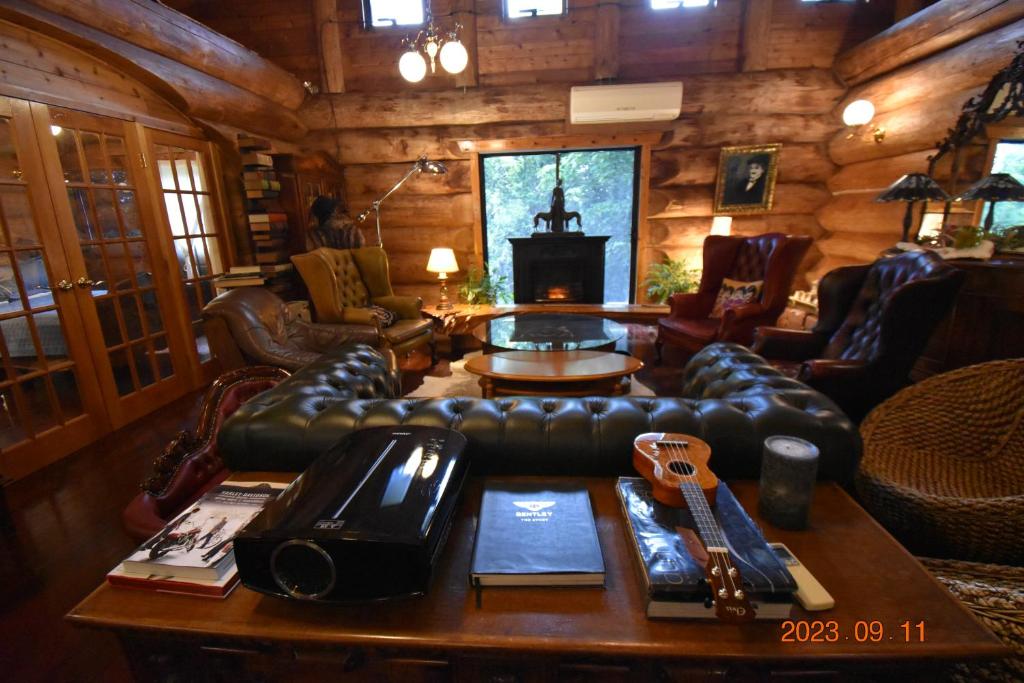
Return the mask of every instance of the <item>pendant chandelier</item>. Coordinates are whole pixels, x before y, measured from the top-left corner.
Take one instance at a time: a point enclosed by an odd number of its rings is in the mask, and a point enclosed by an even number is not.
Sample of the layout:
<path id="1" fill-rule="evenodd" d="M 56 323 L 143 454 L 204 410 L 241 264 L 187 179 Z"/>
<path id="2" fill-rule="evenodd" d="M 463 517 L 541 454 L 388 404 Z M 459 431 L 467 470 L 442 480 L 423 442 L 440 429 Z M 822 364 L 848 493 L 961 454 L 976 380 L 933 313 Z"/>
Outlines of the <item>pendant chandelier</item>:
<path id="1" fill-rule="evenodd" d="M 427 26 L 413 38 L 407 36 L 403 41 L 404 51 L 399 60 L 398 66 L 400 73 L 405 80 L 415 83 L 420 81 L 426 76 L 428 59 L 431 73 L 436 73 L 436 62 L 440 61 L 442 68 L 449 73 L 457 74 L 465 70 L 468 63 L 468 53 L 465 47 L 459 40 L 458 33 L 462 28 L 462 24 L 456 23 L 453 30 L 443 34 L 436 26 L 428 8 L 427 15 Z"/>

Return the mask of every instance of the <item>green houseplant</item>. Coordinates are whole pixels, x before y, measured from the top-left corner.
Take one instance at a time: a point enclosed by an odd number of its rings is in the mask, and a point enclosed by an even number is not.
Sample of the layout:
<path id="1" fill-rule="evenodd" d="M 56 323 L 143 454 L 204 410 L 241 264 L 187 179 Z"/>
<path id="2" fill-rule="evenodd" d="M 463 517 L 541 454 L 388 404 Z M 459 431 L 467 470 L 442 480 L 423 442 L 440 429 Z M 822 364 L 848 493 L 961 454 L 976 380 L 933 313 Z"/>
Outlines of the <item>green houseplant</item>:
<path id="1" fill-rule="evenodd" d="M 647 279 L 643 283 L 650 298 L 660 304 L 664 304 L 672 294 L 690 292 L 695 290 L 699 284 L 701 273 L 699 269 L 688 269 L 683 261 L 677 261 L 670 258 L 662 263 L 654 263 L 649 266 Z"/>
<path id="2" fill-rule="evenodd" d="M 464 302 L 471 305 L 501 303 L 507 301 L 508 295 L 508 284 L 507 277 L 502 275 L 493 276 L 486 270 L 471 266 L 467 272 L 466 280 L 458 287 L 459 295 Z"/>

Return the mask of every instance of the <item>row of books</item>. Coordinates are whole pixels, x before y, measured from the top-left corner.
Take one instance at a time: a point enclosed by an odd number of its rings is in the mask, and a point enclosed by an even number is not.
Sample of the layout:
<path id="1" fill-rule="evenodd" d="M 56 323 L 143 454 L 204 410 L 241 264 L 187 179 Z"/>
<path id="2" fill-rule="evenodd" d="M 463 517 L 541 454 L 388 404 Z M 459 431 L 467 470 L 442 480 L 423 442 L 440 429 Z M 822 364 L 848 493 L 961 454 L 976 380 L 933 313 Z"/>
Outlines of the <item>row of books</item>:
<path id="1" fill-rule="evenodd" d="M 158 533 L 143 543 L 117 567 L 107 574 L 107 582 L 118 587 L 222 598 L 229 594 L 239 582 L 231 541 L 241 528 L 284 488 L 284 484 L 262 482 L 222 484 L 210 491 L 172 520 Z"/>

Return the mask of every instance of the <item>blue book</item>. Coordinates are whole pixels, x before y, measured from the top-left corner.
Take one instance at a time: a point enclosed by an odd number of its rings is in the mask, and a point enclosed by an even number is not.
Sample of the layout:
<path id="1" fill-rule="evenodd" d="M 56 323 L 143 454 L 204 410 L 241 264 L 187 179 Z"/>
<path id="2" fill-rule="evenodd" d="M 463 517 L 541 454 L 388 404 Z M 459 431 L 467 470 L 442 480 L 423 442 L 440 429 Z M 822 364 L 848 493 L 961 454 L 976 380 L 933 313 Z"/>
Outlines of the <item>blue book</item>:
<path id="1" fill-rule="evenodd" d="M 470 572 L 471 583 L 478 586 L 603 586 L 605 570 L 595 522 L 587 489 L 579 485 L 555 482 L 526 484 L 489 480 L 484 487 Z"/>

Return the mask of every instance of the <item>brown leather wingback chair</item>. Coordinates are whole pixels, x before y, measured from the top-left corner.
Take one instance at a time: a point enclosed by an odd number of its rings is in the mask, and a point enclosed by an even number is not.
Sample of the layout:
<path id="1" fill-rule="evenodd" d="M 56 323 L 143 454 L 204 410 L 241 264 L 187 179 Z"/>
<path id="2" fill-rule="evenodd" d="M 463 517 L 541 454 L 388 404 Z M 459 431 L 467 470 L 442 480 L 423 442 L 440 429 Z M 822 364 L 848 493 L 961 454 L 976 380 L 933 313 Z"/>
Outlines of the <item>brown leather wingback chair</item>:
<path id="1" fill-rule="evenodd" d="M 880 259 L 871 264 L 838 268 L 826 274 L 819 283 L 819 321 L 810 332 L 762 326 L 757 331 L 752 349 L 792 375 L 835 400 L 851 419 L 858 422 L 874 407 L 906 385 L 912 368 L 934 330 L 951 306 L 965 274 L 929 252 L 917 252 Z"/>
<path id="2" fill-rule="evenodd" d="M 760 325 L 773 325 L 784 310 L 796 269 L 812 242 L 811 238 L 803 236 L 789 236 L 778 232 L 749 237 L 711 235 L 705 239 L 703 247 L 703 272 L 697 293 L 676 294 L 670 297 L 670 317 L 659 319 L 656 352 L 660 361 L 662 345 L 667 344 L 695 353 L 712 342 L 734 342 L 749 346 L 755 328 Z M 728 309 L 720 319 L 709 317 L 724 278 L 747 282 L 762 280 L 764 284 L 760 301 Z"/>
<path id="3" fill-rule="evenodd" d="M 345 342 L 374 344 L 377 337 L 373 328 L 365 325 L 324 325 L 308 323 L 293 316 L 284 302 L 272 292 L 258 287 L 242 287 L 231 289 L 210 301 L 202 311 L 204 327 L 212 352 L 224 371 L 249 365 L 271 365 L 293 371 L 320 357 L 325 352 Z"/>
<path id="4" fill-rule="evenodd" d="M 341 323 L 363 325 L 373 332 L 375 339 L 371 343 L 380 347 L 389 348 L 397 354 L 404 354 L 423 345 L 429 345 L 432 361 L 435 357 L 435 344 L 432 322 L 421 316 L 422 300 L 417 297 L 395 295 L 391 286 L 386 252 L 377 246 L 345 250 L 322 248 L 291 257 L 310 294 L 318 323 Z M 385 308 L 395 313 L 398 319 L 389 326 L 383 328 L 370 308 L 370 304 Z"/>

